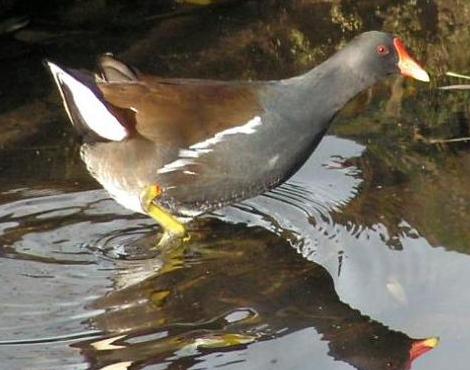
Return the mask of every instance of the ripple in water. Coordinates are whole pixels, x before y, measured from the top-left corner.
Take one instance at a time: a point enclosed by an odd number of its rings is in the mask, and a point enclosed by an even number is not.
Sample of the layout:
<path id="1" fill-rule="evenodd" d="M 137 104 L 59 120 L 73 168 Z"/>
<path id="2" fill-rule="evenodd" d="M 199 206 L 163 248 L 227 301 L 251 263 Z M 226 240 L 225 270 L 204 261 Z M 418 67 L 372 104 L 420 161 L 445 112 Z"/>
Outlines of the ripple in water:
<path id="1" fill-rule="evenodd" d="M 350 159 L 362 156 L 365 147 L 349 140 L 337 138 L 333 136 L 326 136 L 320 144 L 315 153 L 292 179 L 273 190 L 267 193 L 217 213 L 218 216 L 228 221 L 235 220 L 246 222 L 250 224 L 261 225 L 281 236 L 288 237 L 284 230 L 289 230 L 290 237 L 289 242 L 307 259 L 320 262 L 325 258 L 338 255 L 342 251 L 338 247 L 318 249 L 326 241 L 330 244 L 339 244 L 343 232 L 360 233 L 349 228 L 345 229 L 335 221 L 333 214 L 341 213 L 343 209 L 358 193 L 362 182 L 359 169 L 355 166 L 349 163 Z M 321 255 L 327 253 L 327 257 Z"/>
<path id="2" fill-rule="evenodd" d="M 291 363 L 294 357 L 310 363 L 313 357 L 320 368 L 331 368 L 336 360 L 366 369 L 405 369 L 409 362 L 409 349 L 413 341 L 408 335 L 392 330 L 340 301 L 333 284 L 337 266 L 324 263 L 327 270 L 297 254 L 292 245 L 306 257 L 328 262 L 332 254 L 336 262 L 343 252 L 341 243 L 348 238 L 335 222 L 333 217 L 357 194 L 361 181 L 357 168 L 347 164 L 346 159 L 361 155 L 363 147 L 350 141 L 328 137 L 321 144 L 317 153 L 290 182 L 269 193 L 206 217 L 193 225 L 193 238 L 188 246 L 164 253 L 148 254 L 157 237 L 157 228 L 150 219 L 129 213 L 107 197 L 102 190 L 83 191 L 54 189 L 15 189 L 1 194 L 5 200 L 0 207 L 0 259 L 2 287 L 0 356 L 8 359 L 11 368 L 51 369 L 58 368 L 126 369 L 133 365 L 163 368 L 213 367 L 220 365 L 236 368 L 243 362 L 258 363 L 259 368 L 268 368 L 274 363 Z M 372 334 L 380 345 L 373 348 L 367 345 Z M 330 250 L 326 241 L 341 246 Z M 397 292 L 397 281 L 391 287 Z"/>

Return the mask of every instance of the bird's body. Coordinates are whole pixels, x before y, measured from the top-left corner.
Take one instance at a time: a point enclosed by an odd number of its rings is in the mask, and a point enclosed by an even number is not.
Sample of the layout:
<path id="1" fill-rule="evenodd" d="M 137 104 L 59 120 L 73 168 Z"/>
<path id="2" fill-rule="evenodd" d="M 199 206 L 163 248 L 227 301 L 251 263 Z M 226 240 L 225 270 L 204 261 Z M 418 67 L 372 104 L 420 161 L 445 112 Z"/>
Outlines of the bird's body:
<path id="1" fill-rule="evenodd" d="M 313 108 L 306 98 L 305 111 L 286 116 L 282 112 L 282 107 L 291 105 L 289 93 L 293 81 L 270 83 L 240 83 L 234 84 L 209 81 L 170 81 L 159 80 L 154 82 L 150 87 L 146 84 L 124 85 L 123 89 L 145 91 L 149 99 L 129 100 L 138 117 L 142 106 L 151 105 L 158 113 L 147 118 L 160 124 L 140 127 L 138 122 L 136 129 L 139 133 L 122 142 L 114 141 L 84 144 L 82 148 L 82 156 L 89 169 L 103 186 L 118 199 L 121 192 L 134 193 L 137 199 L 145 184 L 158 184 L 164 191 L 159 202 L 177 216 L 193 216 L 261 193 L 272 188 L 289 177 L 308 157 L 315 148 L 335 112 L 322 113 L 321 125 L 315 125 L 299 116 L 309 116 L 308 110 Z M 115 89 L 110 92 L 106 85 L 98 86 L 107 100 L 118 104 L 122 103 L 112 95 Z M 132 209 L 139 212 L 140 202 L 136 200 Z M 318 102 L 316 111 L 321 112 L 325 104 Z"/>
<path id="2" fill-rule="evenodd" d="M 377 32 L 362 34 L 329 59 L 304 75 L 279 81 L 229 82 L 205 80 L 167 79 L 136 73 L 130 68 L 108 55 L 99 60 L 102 76 L 95 79 L 90 75 L 74 70 L 67 70 L 49 62 L 49 67 L 58 85 L 71 120 L 84 137 L 81 155 L 90 172 L 119 203 L 136 212 L 149 213 L 142 201 L 142 192 L 153 186 L 157 188 L 151 201 L 176 218 L 188 218 L 254 196 L 272 188 L 289 178 L 307 159 L 320 141 L 336 113 L 353 97 L 385 76 L 399 70 L 397 66 L 403 56 L 409 59 L 404 49 L 388 57 L 389 49 L 399 47 L 391 35 Z M 377 44 L 387 48 L 387 62 L 375 53 Z M 360 48 L 372 49 L 373 55 L 369 55 Z M 362 66 L 369 64 L 375 67 L 369 71 Z"/>

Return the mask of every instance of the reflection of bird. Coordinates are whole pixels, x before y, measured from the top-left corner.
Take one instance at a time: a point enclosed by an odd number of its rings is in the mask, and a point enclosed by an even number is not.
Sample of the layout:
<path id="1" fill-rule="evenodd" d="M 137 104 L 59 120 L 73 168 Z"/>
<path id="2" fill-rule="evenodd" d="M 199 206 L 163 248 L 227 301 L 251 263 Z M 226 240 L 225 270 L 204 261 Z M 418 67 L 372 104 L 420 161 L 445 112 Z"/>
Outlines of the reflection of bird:
<path id="1" fill-rule="evenodd" d="M 188 218 L 264 192 L 289 178 L 304 162 L 316 147 L 336 113 L 356 94 L 389 75 L 398 72 L 425 81 L 429 80 L 428 75 L 409 57 L 401 40 L 389 34 L 378 32 L 368 32 L 357 37 L 327 61 L 302 76 L 279 81 L 231 82 L 199 80 L 165 79 L 138 73 L 107 54 L 100 59 L 101 76 L 97 77 L 76 70 L 62 68 L 51 62 L 47 63 L 59 89 L 70 118 L 83 137 L 82 156 L 92 174 L 119 203 L 132 210 L 150 215 L 165 229 L 164 240 L 172 236 L 182 236 L 186 233 L 180 219 Z"/>
<path id="2" fill-rule="evenodd" d="M 218 351 L 213 347 L 233 347 L 234 351 L 252 340 L 263 341 L 275 348 L 277 340 L 313 327 L 328 344 L 330 356 L 339 361 L 343 361 L 361 370 L 407 370 L 415 358 L 437 345 L 437 339 L 415 340 L 400 332 L 394 331 L 341 302 L 335 291 L 332 278 L 322 267 L 304 259 L 288 246 L 285 240 L 262 228 L 226 224 L 217 221 L 216 233 L 207 240 L 195 240 L 187 259 L 176 258 L 164 263 L 173 267 L 140 283 L 122 290 L 114 291 L 93 303 L 91 308 L 105 312 L 92 319 L 94 326 L 104 331 L 107 335 L 96 340 L 76 344 L 96 369 L 118 362 L 146 365 L 153 363 L 167 363 L 170 369 L 188 368 L 197 363 L 203 368 L 212 368 L 210 363 L 201 363 L 208 353 Z M 313 332 L 304 345 L 321 347 Z M 320 359 L 306 358 L 302 361 L 308 369 Z M 273 361 L 280 354 L 270 351 Z M 265 368 L 269 368 L 271 358 L 267 358 Z M 289 358 L 298 364 L 300 359 Z M 248 361 L 246 369 L 253 366 Z"/>

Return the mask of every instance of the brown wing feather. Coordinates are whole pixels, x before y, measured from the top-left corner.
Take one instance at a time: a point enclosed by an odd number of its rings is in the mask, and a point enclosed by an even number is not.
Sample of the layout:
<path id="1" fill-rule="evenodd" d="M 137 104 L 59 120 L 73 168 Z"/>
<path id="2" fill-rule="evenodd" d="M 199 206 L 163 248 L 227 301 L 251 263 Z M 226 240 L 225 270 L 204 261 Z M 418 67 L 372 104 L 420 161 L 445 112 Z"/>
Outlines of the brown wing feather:
<path id="1" fill-rule="evenodd" d="M 125 83 L 102 83 L 98 84 L 106 100 L 115 106 L 136 111 L 135 118 L 136 130 L 143 136 L 157 143 L 184 148 L 214 136 L 218 132 L 244 124 L 254 117 L 262 113 L 262 108 L 259 103 L 257 93 L 259 85 L 247 83 L 235 83 L 199 80 L 168 80 L 142 76 L 139 82 Z"/>

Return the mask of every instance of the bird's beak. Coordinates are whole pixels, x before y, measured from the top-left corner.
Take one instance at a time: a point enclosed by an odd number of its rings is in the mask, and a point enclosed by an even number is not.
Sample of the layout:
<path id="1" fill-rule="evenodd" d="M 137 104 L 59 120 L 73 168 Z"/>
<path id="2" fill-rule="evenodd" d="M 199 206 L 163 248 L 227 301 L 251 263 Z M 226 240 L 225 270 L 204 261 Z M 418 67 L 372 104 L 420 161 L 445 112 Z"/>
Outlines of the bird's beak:
<path id="1" fill-rule="evenodd" d="M 416 341 L 412 344 L 409 352 L 410 358 L 410 362 L 411 362 L 425 353 L 429 351 L 438 346 L 440 340 L 436 337 L 432 337 L 430 338 Z"/>
<path id="2" fill-rule="evenodd" d="M 423 68 L 419 66 L 417 62 L 412 59 L 408 53 L 404 44 L 399 38 L 395 37 L 393 41 L 394 45 L 399 57 L 398 67 L 402 75 L 411 77 L 417 80 L 428 82 L 431 80 L 428 74 Z"/>

